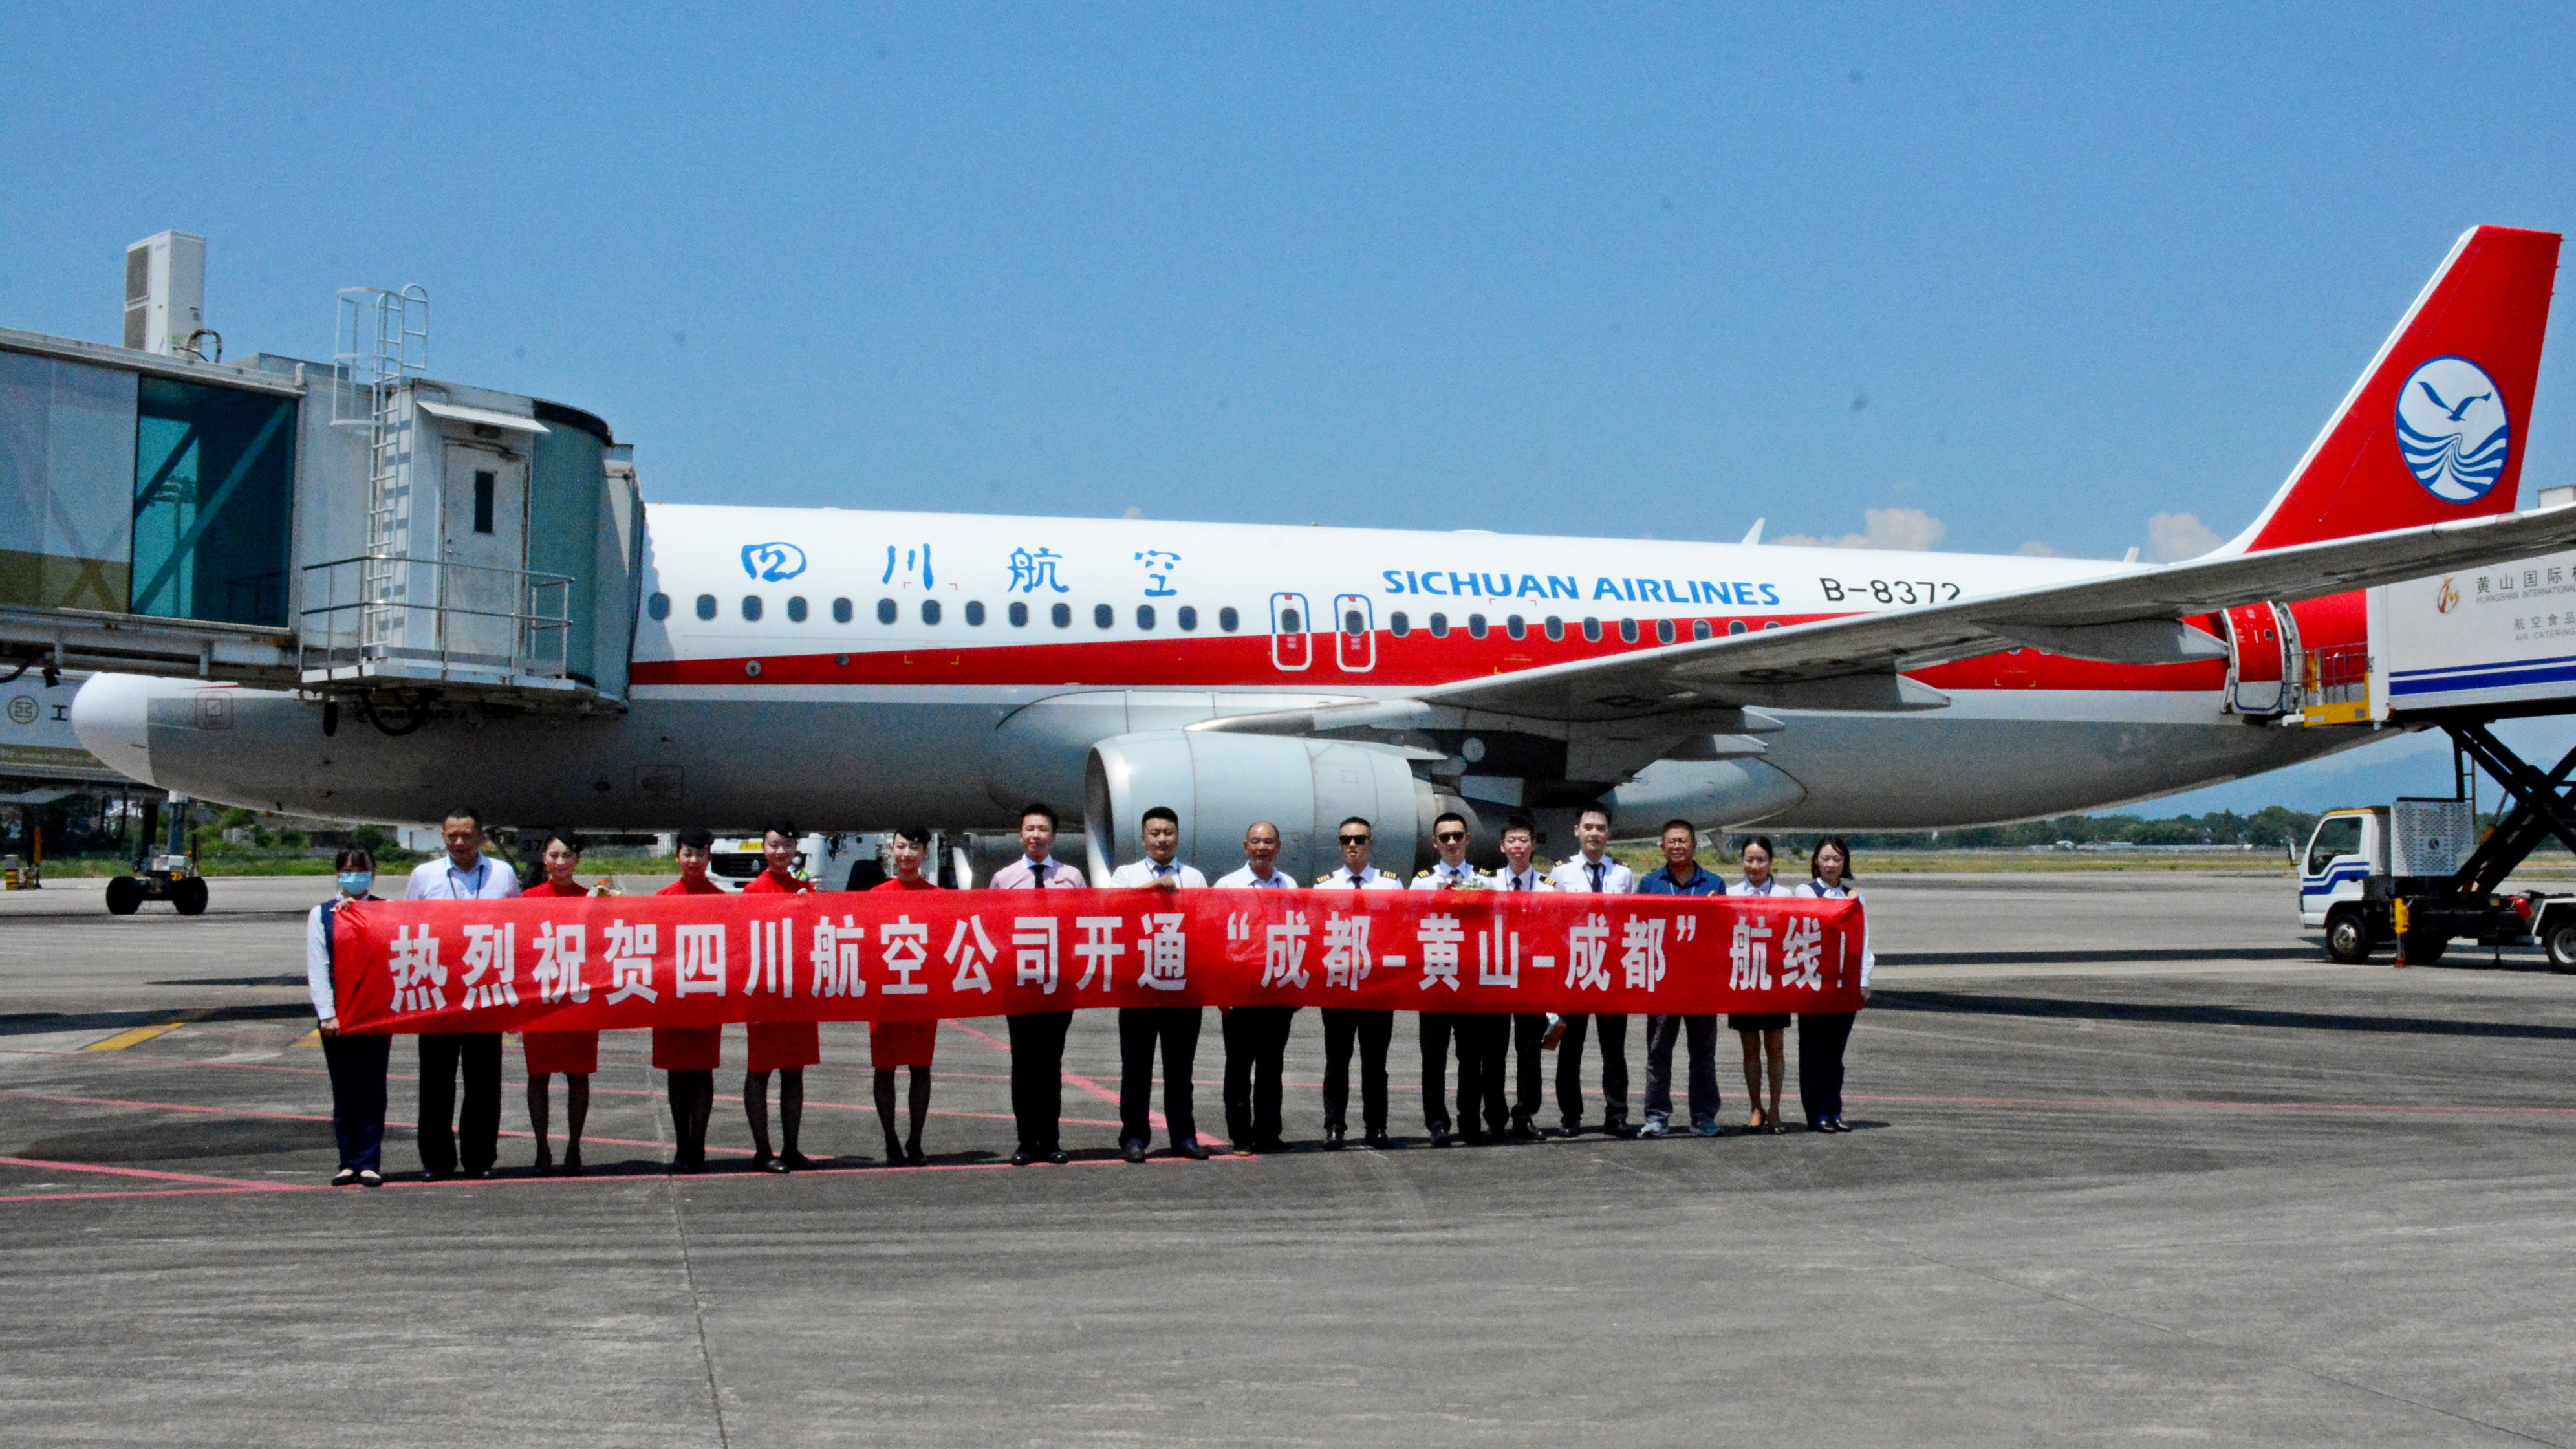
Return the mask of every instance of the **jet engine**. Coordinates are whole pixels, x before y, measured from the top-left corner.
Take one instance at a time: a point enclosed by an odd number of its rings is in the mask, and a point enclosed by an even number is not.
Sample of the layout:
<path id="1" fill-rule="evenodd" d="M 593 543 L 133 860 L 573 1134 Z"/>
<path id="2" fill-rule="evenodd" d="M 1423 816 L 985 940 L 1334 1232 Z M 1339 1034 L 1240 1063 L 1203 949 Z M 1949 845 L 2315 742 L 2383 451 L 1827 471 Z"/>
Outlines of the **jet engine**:
<path id="1" fill-rule="evenodd" d="M 1095 881 L 1105 880 L 1109 869 L 1142 856 L 1141 817 L 1148 808 L 1167 805 L 1181 817 L 1180 858 L 1200 868 L 1212 882 L 1242 864 L 1241 841 L 1250 824 L 1267 819 L 1281 832 L 1279 866 L 1305 885 L 1341 865 L 1335 828 L 1355 814 L 1371 821 L 1376 866 L 1405 879 L 1430 855 L 1431 822 L 1439 810 L 1431 785 L 1414 777 L 1406 753 L 1392 748 L 1301 738 L 1170 730 L 1124 734 L 1093 744 L 1085 771 L 1085 831 L 1089 871 Z"/>

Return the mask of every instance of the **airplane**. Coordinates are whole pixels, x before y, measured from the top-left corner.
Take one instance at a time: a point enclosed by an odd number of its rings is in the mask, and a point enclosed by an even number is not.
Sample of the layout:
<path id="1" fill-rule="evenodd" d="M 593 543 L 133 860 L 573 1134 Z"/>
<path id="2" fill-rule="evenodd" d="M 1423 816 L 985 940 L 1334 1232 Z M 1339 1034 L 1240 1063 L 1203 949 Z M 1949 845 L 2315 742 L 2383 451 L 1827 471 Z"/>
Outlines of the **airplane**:
<path id="1" fill-rule="evenodd" d="M 1329 867 L 1335 824 L 1353 814 L 1377 821 L 1383 864 L 1426 859 L 1432 814 L 1459 808 L 1489 845 L 1506 815 L 1527 813 L 1562 851 L 1581 807 L 1604 804 L 1635 834 L 1678 816 L 1712 829 L 1891 830 L 1964 826 L 2091 810 L 2273 770 L 2363 742 L 2371 730 L 2297 728 L 2302 658 L 2365 644 L 2364 587 L 2576 545 L 2576 508 L 2513 512 L 2560 241 L 2556 234 L 2480 226 L 2462 236 L 2265 509 L 2223 547 L 2180 563 L 1391 530 L 664 504 L 647 508 L 625 709 L 590 717 L 461 707 L 423 711 L 406 730 L 329 730 L 320 698 L 225 685 L 229 707 L 204 708 L 205 683 L 101 674 L 81 689 L 72 723 L 87 748 L 137 779 L 207 800 L 357 819 L 416 821 L 470 800 L 503 822 L 613 829 L 742 828 L 790 815 L 810 831 L 918 825 L 1008 836 L 1025 801 L 1050 800 L 1078 819 L 1094 879 L 1135 851 L 1138 815 L 1157 804 L 1182 813 L 1185 857 L 1221 869 L 1254 818 L 1283 827 L 1283 866 L 1304 878 Z"/>

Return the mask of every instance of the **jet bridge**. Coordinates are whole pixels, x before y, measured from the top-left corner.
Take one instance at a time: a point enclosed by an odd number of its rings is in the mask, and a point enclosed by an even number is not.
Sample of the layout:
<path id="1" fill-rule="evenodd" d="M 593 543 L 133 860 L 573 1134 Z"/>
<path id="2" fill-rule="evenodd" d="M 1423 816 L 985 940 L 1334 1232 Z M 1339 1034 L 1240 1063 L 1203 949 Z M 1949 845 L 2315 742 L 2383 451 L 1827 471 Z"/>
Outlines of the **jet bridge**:
<path id="1" fill-rule="evenodd" d="M 427 374 L 427 297 L 415 289 L 342 293 L 340 349 L 329 363 L 263 355 L 225 363 L 211 331 L 129 329 L 157 347 L 119 347 L 0 329 L 0 675 L 15 669 L 119 671 L 296 690 L 325 700 L 331 725 L 344 710 L 397 732 L 441 706 L 590 711 L 622 709 L 641 555 L 642 512 L 631 457 L 602 420 L 576 408 L 439 380 Z M 182 275 L 189 251 L 164 245 L 131 285 L 202 295 L 202 278 Z"/>

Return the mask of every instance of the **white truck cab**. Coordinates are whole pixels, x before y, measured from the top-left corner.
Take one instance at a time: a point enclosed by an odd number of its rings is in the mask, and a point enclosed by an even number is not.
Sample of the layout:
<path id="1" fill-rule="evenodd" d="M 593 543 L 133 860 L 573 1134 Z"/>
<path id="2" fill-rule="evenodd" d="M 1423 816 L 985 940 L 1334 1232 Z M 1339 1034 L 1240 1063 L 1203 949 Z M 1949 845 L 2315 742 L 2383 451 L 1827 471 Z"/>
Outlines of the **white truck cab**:
<path id="1" fill-rule="evenodd" d="M 2365 883 L 2371 876 L 2389 874 L 2390 811 L 2386 806 L 2332 810 L 2319 819 L 2303 858 L 2299 891 L 2300 921 L 2304 927 L 2325 928 L 2336 905 L 2349 902 L 2356 912 L 2364 899 Z"/>

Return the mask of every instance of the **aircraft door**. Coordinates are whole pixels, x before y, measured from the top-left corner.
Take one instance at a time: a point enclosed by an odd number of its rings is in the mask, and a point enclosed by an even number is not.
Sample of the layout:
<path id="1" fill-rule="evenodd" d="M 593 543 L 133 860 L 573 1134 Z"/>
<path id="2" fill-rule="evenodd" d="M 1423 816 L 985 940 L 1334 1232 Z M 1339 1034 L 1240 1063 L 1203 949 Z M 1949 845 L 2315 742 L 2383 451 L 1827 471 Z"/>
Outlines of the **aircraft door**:
<path id="1" fill-rule="evenodd" d="M 2293 707 L 2297 681 L 2289 661 L 2295 658 L 2296 634 L 2284 611 L 2269 602 L 2235 607 L 2225 612 L 2231 648 L 2227 707 L 2234 712 L 2252 715 L 2277 715 Z"/>
<path id="2" fill-rule="evenodd" d="M 1312 662 L 1312 638 L 1308 631 L 1311 617 L 1306 598 L 1302 594 L 1282 592 L 1270 596 L 1273 666 L 1283 671 L 1300 671 L 1308 669 Z"/>
<path id="3" fill-rule="evenodd" d="M 506 666 L 519 651 L 518 615 L 522 613 L 528 503 L 528 471 L 525 457 L 494 447 L 450 442 L 445 449 L 440 512 L 439 596 L 446 653 L 476 662 Z"/>
<path id="4" fill-rule="evenodd" d="M 1366 595 L 1342 594 L 1334 598 L 1338 666 L 1345 672 L 1358 673 L 1372 671 L 1374 663 L 1373 603 Z"/>

